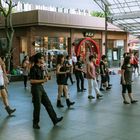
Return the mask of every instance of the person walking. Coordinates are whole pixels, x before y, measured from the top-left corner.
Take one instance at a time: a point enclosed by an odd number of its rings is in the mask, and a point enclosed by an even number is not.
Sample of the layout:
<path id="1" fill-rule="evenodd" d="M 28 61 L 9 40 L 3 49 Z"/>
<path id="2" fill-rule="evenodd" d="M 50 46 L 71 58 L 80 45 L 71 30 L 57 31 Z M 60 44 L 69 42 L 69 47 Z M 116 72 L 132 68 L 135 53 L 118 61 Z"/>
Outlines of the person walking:
<path id="1" fill-rule="evenodd" d="M 62 94 L 63 93 L 66 99 L 66 103 L 68 107 L 68 108 L 73 105 L 75 104 L 75 102 L 71 102 L 69 98 L 68 90 L 67 81 L 67 75 L 70 71 L 71 70 L 67 70 L 67 68 L 64 62 L 64 55 L 58 55 L 57 58 L 56 74 L 58 89 L 57 103 L 57 107 L 64 107 L 61 102 L 61 98 Z"/>
<path id="2" fill-rule="evenodd" d="M 138 102 L 138 101 L 133 99 L 132 94 L 132 75 L 133 69 L 131 63 L 131 58 L 130 56 L 126 56 L 124 59 L 124 62 L 121 68 L 121 77 L 122 91 L 123 103 L 125 104 L 129 104 L 129 103 L 126 99 L 126 89 L 128 92 L 128 94 L 130 101 L 132 104 Z"/>
<path id="3" fill-rule="evenodd" d="M 44 58 L 42 54 L 40 53 L 38 53 L 34 55 L 34 65 L 32 68 L 31 66 L 30 75 L 31 90 L 32 96 L 34 110 L 33 111 L 33 128 L 36 129 L 40 129 L 39 123 L 40 119 L 40 112 L 41 104 L 43 104 L 47 111 L 54 125 L 55 125 L 63 119 L 63 117 L 58 118 L 54 110 L 50 100 L 49 99 L 43 86 L 43 84 L 49 80 L 49 77 L 45 76 L 47 77 L 44 76 L 44 71 L 43 73 L 42 67 L 41 67 L 44 62 Z"/>
<path id="4" fill-rule="evenodd" d="M 0 56 L 0 92 L 2 99 L 4 105 L 6 110 L 9 115 L 13 114 L 16 110 L 17 109 L 11 109 L 11 107 L 10 107 L 7 93 L 5 86 L 4 79 L 4 73 L 6 70 L 5 69 L 5 65 Z"/>
<path id="5" fill-rule="evenodd" d="M 67 78 L 66 82 L 68 82 L 68 78 L 70 78 L 71 84 L 73 85 L 75 81 L 73 80 L 72 75 L 73 71 L 73 67 L 72 60 L 69 55 L 67 56 L 66 57 L 65 64 L 67 68 L 69 71 L 69 73 L 67 73 L 66 80 Z"/>
<path id="6" fill-rule="evenodd" d="M 77 92 L 82 92 L 86 90 L 86 88 L 84 88 L 84 73 L 85 73 L 82 62 L 82 58 L 80 55 L 77 57 L 77 61 L 75 65 L 75 73 L 77 84 Z M 80 87 L 80 83 L 81 81 L 81 85 Z"/>
<path id="7" fill-rule="evenodd" d="M 22 62 L 23 73 L 24 83 L 24 88 L 26 89 L 27 88 L 27 84 L 29 72 L 30 69 L 29 56 L 25 56 Z"/>
<path id="8" fill-rule="evenodd" d="M 101 96 L 102 98 L 102 95 L 100 93 L 97 81 L 96 80 L 96 72 L 95 67 L 96 69 L 95 65 L 96 57 L 95 55 L 90 55 L 89 58 L 89 62 L 87 64 L 87 72 L 88 86 L 88 97 L 89 99 L 93 99 L 96 98 L 92 96 L 92 89 L 94 88 L 95 89 L 96 97 L 98 100 Z"/>
<path id="9" fill-rule="evenodd" d="M 138 52 L 135 52 L 134 54 L 133 61 L 134 73 L 135 74 L 136 69 L 137 71 L 138 76 L 140 76 L 139 67 L 139 63 Z"/>
<path id="10" fill-rule="evenodd" d="M 106 65 L 107 59 L 106 55 L 102 55 L 100 63 L 100 71 L 101 79 L 100 90 L 103 91 L 104 91 L 103 86 L 107 89 L 105 90 L 110 90 L 111 88 L 108 84 L 108 79 L 106 78 L 108 78 L 106 74 L 108 73 L 108 71 Z"/>

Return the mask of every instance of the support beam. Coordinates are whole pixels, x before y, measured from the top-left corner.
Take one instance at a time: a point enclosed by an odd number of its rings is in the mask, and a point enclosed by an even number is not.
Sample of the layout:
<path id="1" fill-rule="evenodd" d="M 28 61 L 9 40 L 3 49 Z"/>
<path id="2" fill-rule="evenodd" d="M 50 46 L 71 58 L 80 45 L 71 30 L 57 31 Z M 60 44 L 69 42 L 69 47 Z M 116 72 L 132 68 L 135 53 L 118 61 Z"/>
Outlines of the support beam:
<path id="1" fill-rule="evenodd" d="M 109 2 L 106 0 L 94 0 L 103 11 L 104 11 L 105 15 L 105 53 L 107 56 L 108 50 L 108 49 L 107 43 L 108 45 L 107 41 L 108 42 L 107 38 L 108 32 L 108 27 L 107 29 L 108 23 L 107 25 L 108 20 L 109 8 L 108 10 Z"/>
<path id="2" fill-rule="evenodd" d="M 94 0 L 101 9 L 105 12 L 105 5 L 108 6 L 110 5 L 108 1 L 109 0 Z"/>
<path id="3" fill-rule="evenodd" d="M 131 19 L 135 19 L 140 18 L 140 11 L 137 12 L 127 13 L 122 14 L 122 13 L 118 15 L 115 15 L 115 14 L 112 16 L 111 17 L 113 21 L 120 20 Z"/>

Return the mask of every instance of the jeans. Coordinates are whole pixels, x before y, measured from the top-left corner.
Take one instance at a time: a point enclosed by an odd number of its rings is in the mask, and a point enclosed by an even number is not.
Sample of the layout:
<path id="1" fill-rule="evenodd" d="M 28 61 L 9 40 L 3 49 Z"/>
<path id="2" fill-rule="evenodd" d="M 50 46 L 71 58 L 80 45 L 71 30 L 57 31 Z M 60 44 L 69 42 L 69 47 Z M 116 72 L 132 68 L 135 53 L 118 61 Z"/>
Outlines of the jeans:
<path id="1" fill-rule="evenodd" d="M 79 89 L 83 90 L 84 88 L 84 77 L 82 73 L 80 72 L 76 73 L 75 73 L 77 84 L 77 90 L 81 90 Z M 80 86 L 80 81 L 81 83 L 81 89 Z"/>

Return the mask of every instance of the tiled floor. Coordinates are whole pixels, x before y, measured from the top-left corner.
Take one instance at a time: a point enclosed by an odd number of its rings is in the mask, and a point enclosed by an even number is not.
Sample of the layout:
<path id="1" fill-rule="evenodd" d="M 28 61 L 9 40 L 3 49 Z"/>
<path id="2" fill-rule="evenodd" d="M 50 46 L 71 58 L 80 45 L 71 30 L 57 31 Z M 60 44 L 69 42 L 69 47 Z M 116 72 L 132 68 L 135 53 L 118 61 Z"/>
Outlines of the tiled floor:
<path id="1" fill-rule="evenodd" d="M 57 86 L 54 78 L 45 85 L 46 90 L 59 117 L 60 115 L 64 116 L 63 121 L 58 124 L 58 125 L 54 127 L 48 115 L 42 105 L 41 114 L 41 119 L 40 123 L 41 129 L 37 130 L 32 129 L 32 106 L 30 90 L 24 90 L 22 82 L 14 82 L 9 85 L 9 99 L 12 106 L 17 108 L 16 115 L 12 117 L 8 117 L 4 109 L 2 102 L 0 100 L 0 140 L 140 140 L 140 103 L 134 104 L 124 105 L 122 102 L 121 94 L 120 77 L 117 75 L 113 75 L 111 78 L 111 82 L 113 85 L 112 89 L 108 92 L 102 92 L 104 95 L 103 100 L 94 100 L 90 101 L 87 97 L 87 92 L 83 93 L 76 93 L 76 85 L 69 86 L 70 98 L 76 102 L 73 108 L 68 109 L 66 106 L 65 100 L 66 99 L 62 98 L 63 103 L 65 107 L 61 109 L 57 108 L 56 106 Z M 133 90 L 137 99 L 140 100 L 140 77 L 136 76 L 133 83 Z M 87 87 L 87 80 L 85 84 Z"/>

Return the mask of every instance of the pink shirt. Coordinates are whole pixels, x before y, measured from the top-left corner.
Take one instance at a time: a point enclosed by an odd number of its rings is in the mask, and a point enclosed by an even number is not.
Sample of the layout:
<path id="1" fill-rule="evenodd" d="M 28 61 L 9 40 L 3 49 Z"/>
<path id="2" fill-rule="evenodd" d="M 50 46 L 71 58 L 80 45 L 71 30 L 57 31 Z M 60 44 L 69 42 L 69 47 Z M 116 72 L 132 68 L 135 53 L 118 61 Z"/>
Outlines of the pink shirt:
<path id="1" fill-rule="evenodd" d="M 91 79 L 96 78 L 96 75 L 95 66 L 93 62 L 89 62 L 87 65 L 87 79 Z M 89 71 L 88 68 L 88 67 L 90 67 Z"/>

